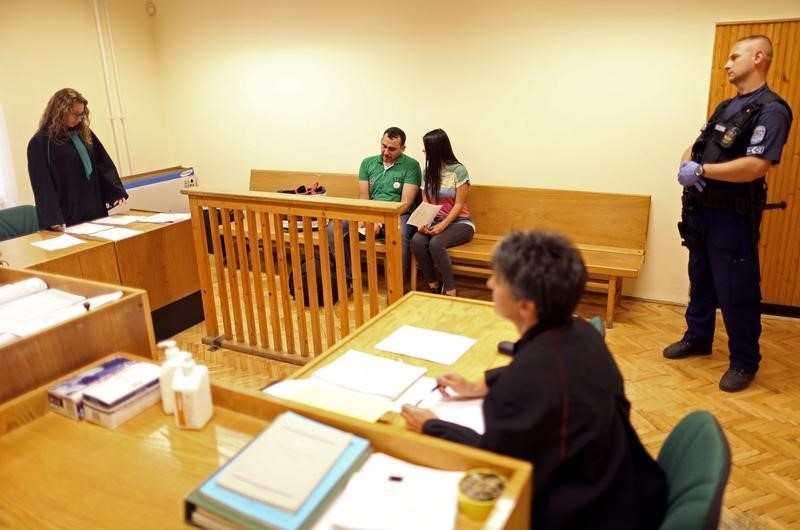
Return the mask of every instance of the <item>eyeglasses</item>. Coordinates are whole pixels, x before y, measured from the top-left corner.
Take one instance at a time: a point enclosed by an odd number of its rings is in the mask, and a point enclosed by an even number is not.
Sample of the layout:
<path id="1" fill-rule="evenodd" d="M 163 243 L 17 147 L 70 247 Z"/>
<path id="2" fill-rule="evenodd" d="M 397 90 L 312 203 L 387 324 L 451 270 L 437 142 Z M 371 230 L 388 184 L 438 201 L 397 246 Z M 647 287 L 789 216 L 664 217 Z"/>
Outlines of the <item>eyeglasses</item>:
<path id="1" fill-rule="evenodd" d="M 86 117 L 86 111 L 80 112 L 75 112 L 71 111 L 69 114 L 73 117 L 77 119 L 82 119 Z"/>

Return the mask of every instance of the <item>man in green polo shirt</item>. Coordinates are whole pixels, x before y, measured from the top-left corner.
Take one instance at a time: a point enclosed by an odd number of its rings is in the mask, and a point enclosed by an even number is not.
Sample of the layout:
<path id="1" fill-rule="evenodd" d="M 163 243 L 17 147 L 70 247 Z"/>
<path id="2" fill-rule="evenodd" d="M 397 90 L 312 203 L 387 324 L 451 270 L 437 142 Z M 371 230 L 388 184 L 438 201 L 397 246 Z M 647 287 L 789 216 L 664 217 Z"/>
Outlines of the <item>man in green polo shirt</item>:
<path id="1" fill-rule="evenodd" d="M 422 175 L 419 163 L 414 159 L 404 154 L 406 137 L 405 132 L 396 127 L 390 127 L 385 131 L 381 140 L 381 151 L 379 155 L 368 157 L 362 161 L 359 171 L 359 198 L 364 199 L 400 202 L 404 205 L 401 221 L 403 276 L 407 277 L 410 264 L 409 242 L 414 233 L 416 227 L 406 224 L 421 185 Z M 345 252 L 345 265 L 348 284 L 352 278 L 349 252 Z M 344 238 L 348 239 L 348 225 L 346 220 L 343 224 Z M 329 238 L 333 237 L 333 223 L 328 224 Z M 378 237 L 383 237 L 383 227 L 378 226 Z M 330 250 L 334 252 L 332 245 Z"/>

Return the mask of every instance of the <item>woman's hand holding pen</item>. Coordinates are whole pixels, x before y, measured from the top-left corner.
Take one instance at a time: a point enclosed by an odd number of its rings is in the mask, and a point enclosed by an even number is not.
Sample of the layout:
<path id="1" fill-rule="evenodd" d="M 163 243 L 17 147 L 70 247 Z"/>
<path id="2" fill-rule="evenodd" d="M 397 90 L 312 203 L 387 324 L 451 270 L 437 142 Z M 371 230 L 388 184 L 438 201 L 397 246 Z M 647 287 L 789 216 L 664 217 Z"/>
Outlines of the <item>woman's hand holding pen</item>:
<path id="1" fill-rule="evenodd" d="M 459 374 L 453 373 L 447 373 L 436 378 L 438 391 L 446 398 L 452 398 L 456 397 L 465 398 L 476 398 L 486 396 L 488 389 L 484 380 L 474 381 L 469 381 Z"/>

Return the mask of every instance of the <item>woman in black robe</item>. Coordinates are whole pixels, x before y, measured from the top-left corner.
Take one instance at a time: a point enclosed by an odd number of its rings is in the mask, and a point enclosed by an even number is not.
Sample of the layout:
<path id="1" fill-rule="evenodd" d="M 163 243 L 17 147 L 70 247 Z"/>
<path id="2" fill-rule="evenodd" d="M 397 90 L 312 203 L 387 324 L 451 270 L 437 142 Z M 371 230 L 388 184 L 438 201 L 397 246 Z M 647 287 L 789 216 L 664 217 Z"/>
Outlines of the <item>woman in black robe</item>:
<path id="1" fill-rule="evenodd" d="M 27 148 L 28 170 L 35 199 L 39 228 L 63 231 L 65 227 L 107 216 L 109 208 L 125 201 L 128 197 L 115 166 L 102 144 L 89 127 L 89 115 L 88 102 L 77 90 L 66 88 L 58 91 L 51 97 L 41 118 L 38 130 L 29 143 Z"/>
<path id="2" fill-rule="evenodd" d="M 601 335 L 587 322 L 572 315 L 586 284 L 586 270 L 579 253 L 563 236 L 531 231 L 510 233 L 495 248 L 493 259 L 494 274 L 488 281 L 497 314 L 513 322 L 521 335 L 512 352 L 513 358 L 509 365 L 487 371 L 483 379 L 472 381 L 453 373 L 438 376 L 437 384 L 444 396 L 483 397 L 484 434 L 440 419 L 431 411 L 404 404 L 402 413 L 410 429 L 525 460 L 534 464 L 531 527 L 551 530 L 604 529 L 657 529 L 666 509 L 666 481 L 664 472 L 643 446 L 630 422 L 630 404 L 625 396 L 623 378 Z"/>

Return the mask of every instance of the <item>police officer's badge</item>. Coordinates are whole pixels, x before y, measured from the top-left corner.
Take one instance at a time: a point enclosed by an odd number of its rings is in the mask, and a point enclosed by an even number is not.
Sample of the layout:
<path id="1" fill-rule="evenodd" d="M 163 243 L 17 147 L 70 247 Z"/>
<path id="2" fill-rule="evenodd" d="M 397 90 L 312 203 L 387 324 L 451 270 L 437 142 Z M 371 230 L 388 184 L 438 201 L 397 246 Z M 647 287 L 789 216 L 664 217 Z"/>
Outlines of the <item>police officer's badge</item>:
<path id="1" fill-rule="evenodd" d="M 762 125 L 758 125 L 754 130 L 750 140 L 750 144 L 757 144 L 761 142 L 764 138 L 766 133 L 766 128 Z"/>
<path id="2" fill-rule="evenodd" d="M 720 145 L 726 148 L 730 147 L 736 139 L 740 131 L 739 127 L 733 126 L 726 129 L 720 141 Z"/>

